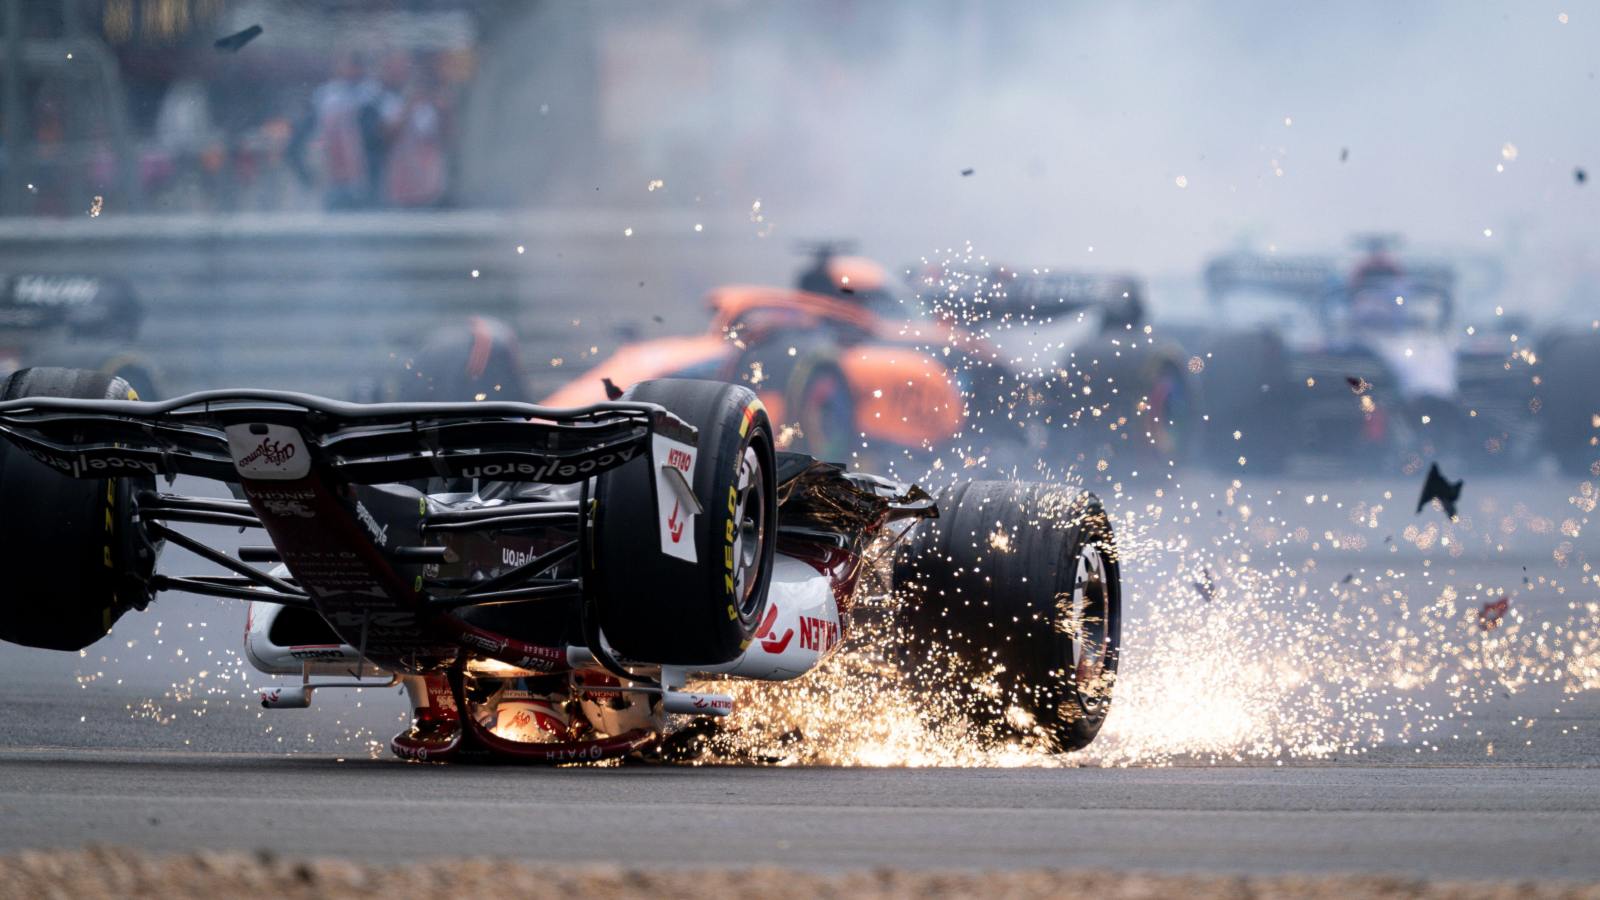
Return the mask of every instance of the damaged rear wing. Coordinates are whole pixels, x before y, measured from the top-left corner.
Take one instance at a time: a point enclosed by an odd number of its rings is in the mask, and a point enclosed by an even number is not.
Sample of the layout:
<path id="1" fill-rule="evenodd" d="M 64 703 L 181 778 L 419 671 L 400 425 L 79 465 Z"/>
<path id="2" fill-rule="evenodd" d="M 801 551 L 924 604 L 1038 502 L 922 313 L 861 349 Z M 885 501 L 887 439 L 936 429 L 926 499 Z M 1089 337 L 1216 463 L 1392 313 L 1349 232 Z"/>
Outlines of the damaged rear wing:
<path id="1" fill-rule="evenodd" d="M 246 477 L 291 478 L 305 474 L 315 461 L 349 484 L 379 484 L 435 477 L 573 484 L 649 453 L 654 434 L 696 446 L 696 430 L 656 403 L 610 402 L 565 410 L 510 402 L 355 404 L 288 391 L 224 390 L 195 393 L 160 402 L 39 397 L 0 402 L 0 434 L 37 460 L 71 477 L 101 478 L 138 472 L 172 477 L 180 473 L 236 483 Z"/>

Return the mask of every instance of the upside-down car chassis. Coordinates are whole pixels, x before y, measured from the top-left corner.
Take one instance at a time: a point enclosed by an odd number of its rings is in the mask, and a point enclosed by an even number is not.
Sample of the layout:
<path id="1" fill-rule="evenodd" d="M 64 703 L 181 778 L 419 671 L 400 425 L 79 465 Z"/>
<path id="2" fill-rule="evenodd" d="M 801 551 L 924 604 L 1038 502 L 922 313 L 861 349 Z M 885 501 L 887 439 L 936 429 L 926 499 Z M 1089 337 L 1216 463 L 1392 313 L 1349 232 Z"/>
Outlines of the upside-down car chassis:
<path id="1" fill-rule="evenodd" d="M 0 401 L 0 435 L 57 475 L 105 482 L 105 562 L 120 569 L 105 624 L 126 608 L 143 608 L 158 592 L 175 591 L 249 601 L 246 655 L 263 672 L 300 676 L 300 682 L 261 690 L 267 707 L 307 706 L 317 688 L 408 684 L 418 723 L 391 743 L 395 754 L 417 760 L 483 759 L 555 762 L 604 759 L 636 752 L 662 739 L 665 715 L 727 715 L 732 697 L 688 689 L 690 678 L 721 676 L 779 680 L 802 676 L 839 645 L 850 598 L 869 544 L 902 532 L 889 524 L 934 516 L 933 500 L 918 488 L 854 473 L 796 454 L 777 454 L 773 480 L 783 518 L 769 525 L 777 551 L 759 608 L 760 628 L 734 658 L 672 664 L 624 656 L 612 647 L 592 576 L 598 566 L 629 567 L 630 559 L 595 559 L 596 479 L 641 457 L 649 461 L 656 502 L 673 512 L 661 521 L 661 547 L 639 546 L 638 554 L 664 552 L 674 531 L 715 499 L 696 496 L 687 477 L 697 449 L 697 429 L 657 403 L 612 402 L 561 410 L 511 403 L 350 404 L 295 393 L 235 390 L 197 393 L 162 402 L 41 397 Z M 482 683 L 554 677 L 570 678 L 575 699 L 600 706 L 606 730 L 578 715 L 534 741 L 509 739 L 474 711 Z M 270 543 L 229 553 L 174 526 L 222 526 L 263 531 Z M 164 544 L 176 545 L 217 565 L 229 574 L 175 576 L 155 572 L 154 560 Z M 184 474 L 230 484 L 234 499 L 182 495 L 156 488 Z"/>

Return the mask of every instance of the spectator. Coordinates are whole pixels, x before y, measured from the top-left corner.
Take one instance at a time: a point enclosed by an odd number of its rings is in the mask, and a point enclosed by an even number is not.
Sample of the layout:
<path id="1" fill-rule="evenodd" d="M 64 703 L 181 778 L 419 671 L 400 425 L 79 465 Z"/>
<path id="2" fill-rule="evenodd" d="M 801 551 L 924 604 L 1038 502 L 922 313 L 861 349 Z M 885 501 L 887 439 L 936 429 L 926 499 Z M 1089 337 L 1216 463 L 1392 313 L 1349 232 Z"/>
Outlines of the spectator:
<path id="1" fill-rule="evenodd" d="M 386 55 L 380 68 L 378 90 L 371 104 L 363 109 L 362 122 L 370 166 L 370 180 L 372 196 L 377 200 L 385 197 L 384 177 L 389 151 L 400 130 L 405 110 L 408 89 L 413 75 L 412 57 L 409 51 L 397 50 Z"/>
<path id="2" fill-rule="evenodd" d="M 369 207 L 372 202 L 372 168 L 374 161 L 369 154 L 369 138 L 363 126 L 364 111 L 376 103 L 379 91 L 377 82 L 368 77 L 364 60 L 353 51 L 340 55 L 332 79 L 314 90 L 307 115 L 297 129 L 291 156 L 297 172 L 308 185 L 317 181 L 305 163 L 305 151 L 309 145 L 316 145 L 320 162 L 320 178 L 326 209 L 347 210 Z"/>
<path id="3" fill-rule="evenodd" d="M 400 108 L 388 121 L 388 152 L 384 162 L 383 198 L 387 205 L 402 208 L 422 208 L 438 206 L 442 201 L 447 187 L 443 116 L 436 79 L 427 73 L 412 79 Z"/>

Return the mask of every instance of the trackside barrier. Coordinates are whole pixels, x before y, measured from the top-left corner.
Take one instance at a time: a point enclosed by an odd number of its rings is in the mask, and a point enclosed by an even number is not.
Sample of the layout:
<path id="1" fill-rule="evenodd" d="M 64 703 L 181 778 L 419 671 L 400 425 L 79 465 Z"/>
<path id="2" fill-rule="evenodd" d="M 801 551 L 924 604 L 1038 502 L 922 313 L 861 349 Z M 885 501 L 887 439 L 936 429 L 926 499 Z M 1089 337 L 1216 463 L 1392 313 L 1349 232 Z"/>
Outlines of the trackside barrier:
<path id="1" fill-rule="evenodd" d="M 341 395 L 356 381 L 391 365 L 432 328 L 477 312 L 512 319 L 524 341 L 524 357 L 538 392 L 552 388 L 591 364 L 591 347 L 608 354 L 623 339 L 703 328 L 703 298 L 709 287 L 729 281 L 762 280 L 794 270 L 793 240 L 805 231 L 761 236 L 746 210 L 567 210 L 344 214 L 117 215 L 113 207 L 100 216 L 64 219 L 0 218 L 0 273 L 116 273 L 130 278 L 147 312 L 138 347 L 162 366 L 166 393 L 245 386 Z"/>

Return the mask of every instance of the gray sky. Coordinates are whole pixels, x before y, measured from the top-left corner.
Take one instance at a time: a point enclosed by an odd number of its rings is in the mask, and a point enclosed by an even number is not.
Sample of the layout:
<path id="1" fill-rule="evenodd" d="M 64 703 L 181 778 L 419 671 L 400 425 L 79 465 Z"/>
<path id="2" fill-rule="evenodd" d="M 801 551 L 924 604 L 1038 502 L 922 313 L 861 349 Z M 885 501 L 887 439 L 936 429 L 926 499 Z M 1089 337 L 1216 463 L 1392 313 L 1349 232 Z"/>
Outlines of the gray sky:
<path id="1" fill-rule="evenodd" d="M 1576 183 L 1574 168 L 1600 169 L 1599 4 L 1567 2 L 1268 3 L 971 3 L 946 1 L 890 5 L 796 4 L 758 19 L 701 14 L 697 27 L 717 36 L 691 51 L 693 76 L 613 101 L 608 119 L 641 128 L 640 165 L 682 176 L 683 143 L 699 141 L 724 164 L 712 167 L 705 187 L 761 196 L 772 216 L 822 223 L 891 259 L 970 239 L 992 255 L 1035 265 L 1127 266 L 1153 274 L 1195 272 L 1209 254 L 1245 243 L 1296 252 L 1346 250 L 1353 231 L 1400 232 L 1413 249 L 1502 256 L 1528 307 L 1566 301 L 1574 280 L 1600 267 L 1589 238 L 1597 233 L 1600 185 Z M 666 69 L 687 65 L 677 49 L 660 60 Z M 649 43 L 620 40 L 619 56 Z"/>

